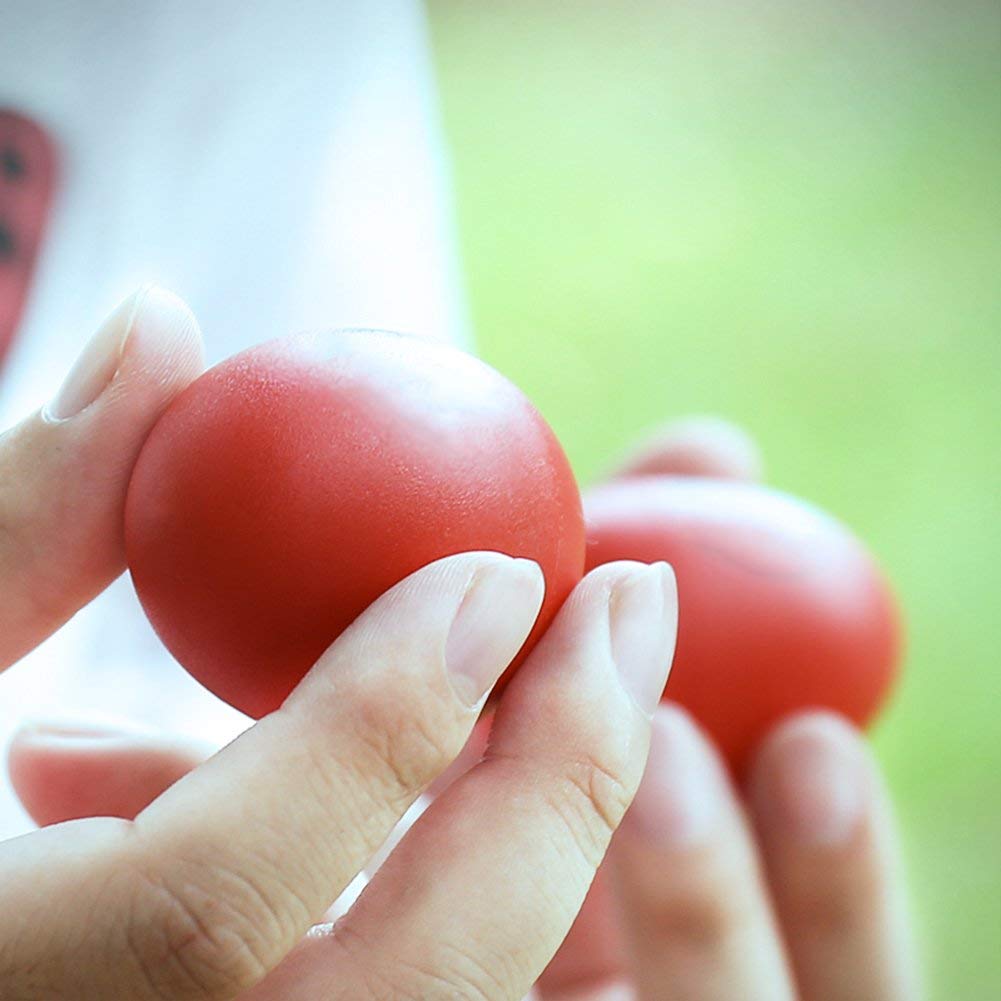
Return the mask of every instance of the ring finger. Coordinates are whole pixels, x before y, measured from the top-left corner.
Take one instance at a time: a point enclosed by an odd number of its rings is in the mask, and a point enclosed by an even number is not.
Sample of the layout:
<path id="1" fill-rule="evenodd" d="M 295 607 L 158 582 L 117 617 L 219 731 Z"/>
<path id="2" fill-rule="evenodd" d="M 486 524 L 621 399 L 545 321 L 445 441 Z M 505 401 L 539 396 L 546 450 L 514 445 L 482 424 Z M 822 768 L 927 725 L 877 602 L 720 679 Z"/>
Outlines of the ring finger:
<path id="1" fill-rule="evenodd" d="M 686 714 L 674 705 L 663 705 L 655 716 L 649 764 L 637 797 L 613 843 L 610 859 L 623 913 L 623 929 L 639 1000 L 669 999 L 673 1001 L 790 1001 L 795 996 L 752 838 L 741 807 L 719 757 Z"/>

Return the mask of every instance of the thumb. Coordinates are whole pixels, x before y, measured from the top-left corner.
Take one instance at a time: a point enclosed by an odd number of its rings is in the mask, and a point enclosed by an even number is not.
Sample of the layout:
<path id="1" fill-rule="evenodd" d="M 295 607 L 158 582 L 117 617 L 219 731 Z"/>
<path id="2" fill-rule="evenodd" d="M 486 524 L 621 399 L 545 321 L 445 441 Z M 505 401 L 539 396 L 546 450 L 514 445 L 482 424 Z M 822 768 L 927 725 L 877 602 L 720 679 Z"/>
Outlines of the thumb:
<path id="1" fill-rule="evenodd" d="M 123 571 L 125 564 L 122 518 L 125 496 L 134 461 L 151 427 L 173 397 L 197 376 L 202 366 L 200 334 L 191 311 L 173 294 L 148 285 L 121 304 L 88 342 L 53 400 L 0 437 L 0 584 L 5 598 L 0 607 L 0 670 L 17 660 L 72 616 Z"/>

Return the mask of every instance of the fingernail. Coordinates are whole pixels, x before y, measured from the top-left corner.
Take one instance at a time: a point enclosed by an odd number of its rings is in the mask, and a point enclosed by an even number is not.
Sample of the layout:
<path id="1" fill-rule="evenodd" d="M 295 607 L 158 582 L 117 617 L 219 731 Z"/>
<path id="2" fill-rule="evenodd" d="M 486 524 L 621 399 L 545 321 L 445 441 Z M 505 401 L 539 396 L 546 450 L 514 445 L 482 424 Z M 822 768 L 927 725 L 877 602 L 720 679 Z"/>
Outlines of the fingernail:
<path id="1" fill-rule="evenodd" d="M 89 340 L 76 360 L 56 394 L 44 409 L 44 416 L 51 421 L 61 421 L 74 417 L 96 400 L 111 382 L 119 366 L 126 343 L 145 300 L 154 286 L 148 285 L 141 288 L 126 299 L 111 313 Z"/>
<path id="2" fill-rule="evenodd" d="M 630 835 L 636 835 L 660 849 L 678 849 L 694 847 L 708 840 L 718 820 L 728 792 L 725 775 L 704 738 L 686 713 L 674 706 L 664 705 L 657 710 L 652 721 L 651 745 L 645 773 L 636 796 L 621 826 Z"/>
<path id="3" fill-rule="evenodd" d="M 609 601 L 609 624 L 612 655 L 624 686 L 644 713 L 652 715 L 663 693 L 673 656 L 677 626 L 677 593 L 674 572 L 668 564 L 659 562 L 638 568 L 620 579 L 614 584 Z"/>
<path id="4" fill-rule="evenodd" d="M 866 776 L 854 733 L 847 724 L 833 717 L 818 717 L 784 732 L 763 754 L 752 780 L 752 799 L 760 821 L 782 835 L 808 846 L 835 846 L 847 842 L 858 827 L 864 808 Z"/>
<path id="5" fill-rule="evenodd" d="M 545 589 L 543 574 L 537 563 L 526 559 L 515 559 L 499 554 L 486 554 L 476 570 L 457 611 L 446 640 L 445 662 L 452 685 L 464 704 L 474 708 L 481 703 L 524 643 L 539 613 Z"/>

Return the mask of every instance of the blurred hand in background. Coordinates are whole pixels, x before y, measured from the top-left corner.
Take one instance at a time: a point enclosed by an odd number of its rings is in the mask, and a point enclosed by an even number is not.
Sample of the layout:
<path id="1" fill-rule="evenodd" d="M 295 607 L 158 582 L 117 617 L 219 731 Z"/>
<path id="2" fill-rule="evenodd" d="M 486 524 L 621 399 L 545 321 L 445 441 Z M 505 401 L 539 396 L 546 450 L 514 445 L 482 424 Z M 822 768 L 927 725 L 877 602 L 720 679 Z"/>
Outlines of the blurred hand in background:
<path id="1" fill-rule="evenodd" d="M 863 736 L 846 721 L 830 713 L 807 712 L 782 721 L 762 742 L 743 782 L 734 778 L 703 732 L 682 708 L 665 702 L 654 716 L 651 752 L 643 782 L 572 931 L 540 981 L 539 995 L 552 1001 L 683 1001 L 796 1001 L 910 1001 L 921 996 L 900 865 L 900 850 L 883 781 Z M 617 475 L 694 475 L 748 480 L 760 478 L 762 461 L 756 445 L 742 430 L 716 418 L 695 418 L 674 422 L 635 450 Z"/>

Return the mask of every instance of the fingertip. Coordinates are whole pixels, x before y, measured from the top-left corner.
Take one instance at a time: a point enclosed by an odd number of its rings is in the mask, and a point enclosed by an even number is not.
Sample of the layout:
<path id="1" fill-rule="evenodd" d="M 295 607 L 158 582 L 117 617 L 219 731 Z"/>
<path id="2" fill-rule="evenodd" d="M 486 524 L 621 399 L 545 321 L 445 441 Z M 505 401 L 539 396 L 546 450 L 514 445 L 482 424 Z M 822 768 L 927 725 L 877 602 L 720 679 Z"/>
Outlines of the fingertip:
<path id="1" fill-rule="evenodd" d="M 494 552 L 469 553 L 470 559 L 462 564 L 472 569 L 466 578 L 460 601 L 447 631 L 444 646 L 444 663 L 453 689 L 463 703 L 477 710 L 524 643 L 536 621 L 542 604 L 545 587 L 541 567 L 531 560 L 513 558 Z"/>
<path id="2" fill-rule="evenodd" d="M 588 668 L 597 668 L 597 674 L 604 674 L 606 665 L 613 666 L 615 647 L 627 645 L 614 642 L 613 612 L 617 591 L 638 590 L 649 597 L 649 564 L 637 561 L 621 560 L 601 565 L 588 572 L 576 585 L 512 685 L 519 689 L 522 677 L 533 674 L 537 663 L 573 661 L 577 670 L 592 673 Z M 624 623 L 621 631 L 636 632 L 631 623 Z M 661 599 L 661 609 L 666 606 L 668 598 L 665 594 Z"/>
<path id="3" fill-rule="evenodd" d="M 560 700 L 564 715 L 570 702 L 577 698 L 582 705 L 594 699 L 603 702 L 607 714 L 636 708 L 648 719 L 661 698 L 673 655 L 677 624 L 677 592 L 673 571 L 668 564 L 621 560 L 595 567 L 577 584 L 532 653 L 505 690 L 503 702 L 520 705 L 522 713 L 538 711 L 542 697 Z M 620 703 L 618 692 L 626 697 Z"/>
<path id="4" fill-rule="evenodd" d="M 155 413 L 158 400 L 167 401 L 200 373 L 203 367 L 203 349 L 200 331 L 192 311 L 176 294 L 153 284 L 142 286 L 119 303 L 88 339 L 54 395 L 38 412 L 44 425 L 62 425 L 81 417 L 86 425 L 91 418 L 103 419 L 109 408 L 117 409 L 119 404 L 129 405 L 138 395 L 141 410 L 150 406 Z M 150 390 L 148 404 L 141 391 L 144 386 Z"/>
<path id="5" fill-rule="evenodd" d="M 697 415 L 671 421 L 650 435 L 624 462 L 616 475 L 620 477 L 659 475 L 680 475 L 705 476 L 754 482 L 761 480 L 763 473 L 763 460 L 759 446 L 745 429 L 723 418 Z"/>
<path id="6" fill-rule="evenodd" d="M 858 830 L 871 803 L 873 776 L 868 748 L 862 734 L 843 717 L 828 711 L 808 711 L 780 722 L 765 739 L 752 760 L 748 781 L 749 801 L 757 823 L 772 837 L 790 839 L 806 847 L 831 847 L 848 843 Z"/>
<path id="7" fill-rule="evenodd" d="M 590 606 L 594 604 L 606 604 L 617 585 L 646 572 L 652 564 L 634 560 L 617 560 L 600 565 L 589 571 L 578 583 L 568 599 L 565 607 L 575 609 L 579 606 Z M 663 575 L 663 583 L 676 594 L 676 582 L 673 578 L 673 571 L 668 563 L 655 564 Z"/>
<path id="8" fill-rule="evenodd" d="M 870 755 L 868 743 L 863 733 L 847 718 L 831 710 L 823 709 L 808 709 L 790 715 L 777 722 L 762 740 L 753 755 L 748 773 L 749 783 L 753 784 L 758 777 L 775 769 L 785 760 L 799 754 L 821 749 L 867 759 Z"/>
<path id="9" fill-rule="evenodd" d="M 677 609 L 674 573 L 666 563 L 656 562 L 649 565 L 642 565 L 625 577 L 616 581 L 610 595 L 608 613 L 611 655 L 622 681 L 640 709 L 648 718 L 652 716 L 662 697 L 673 658 L 677 629 Z"/>
<path id="10" fill-rule="evenodd" d="M 31 789 L 38 784 L 36 778 L 39 772 L 44 769 L 51 757 L 64 755 L 68 750 L 88 749 L 93 746 L 122 739 L 125 732 L 114 727 L 95 724 L 55 721 L 25 721 L 12 733 L 6 749 L 6 766 L 12 785 L 23 801 L 22 790 Z"/>
<path id="11" fill-rule="evenodd" d="M 140 381 L 156 388 L 168 399 L 199 375 L 204 366 L 204 347 L 199 325 L 189 305 L 175 293 L 158 285 L 149 284 L 137 293 L 138 302 L 130 322 L 130 328 L 123 352 L 120 379 L 121 385 L 128 387 Z"/>
<path id="12" fill-rule="evenodd" d="M 651 722 L 651 751 L 656 750 L 661 758 L 668 756 L 677 751 L 684 751 L 686 755 L 697 755 L 707 763 L 722 768 L 720 757 L 708 737 L 688 710 L 678 703 L 671 701 L 664 701 L 658 706 Z"/>
<path id="13" fill-rule="evenodd" d="M 86 721 L 44 721 L 27 722 L 16 731 L 7 747 L 7 769 L 13 789 L 31 817 L 41 826 L 89 816 L 115 816 L 132 818 L 167 787 L 202 762 L 214 749 L 206 744 L 153 733 L 135 727 Z"/>
<path id="14" fill-rule="evenodd" d="M 340 657 L 350 649 L 387 650 L 403 643 L 432 674 L 443 666 L 452 690 L 467 709 L 478 712 L 488 694 L 523 645 L 537 620 L 546 590 L 541 567 L 530 559 L 516 558 L 494 551 L 467 551 L 438 559 L 411 573 L 379 597 L 321 657 L 318 667 L 330 656 Z"/>

